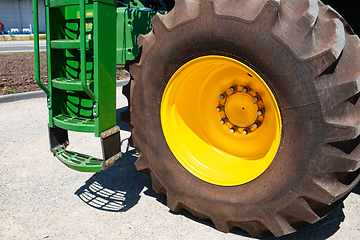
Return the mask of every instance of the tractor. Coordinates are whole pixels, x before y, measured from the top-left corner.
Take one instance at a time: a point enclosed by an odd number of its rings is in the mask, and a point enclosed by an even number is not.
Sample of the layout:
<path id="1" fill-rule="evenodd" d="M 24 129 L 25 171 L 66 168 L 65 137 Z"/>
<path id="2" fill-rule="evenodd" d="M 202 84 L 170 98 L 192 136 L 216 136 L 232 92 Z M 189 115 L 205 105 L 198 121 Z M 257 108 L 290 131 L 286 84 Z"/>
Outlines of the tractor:
<path id="1" fill-rule="evenodd" d="M 346 5 L 341 1 L 299 0 L 122 0 L 45 0 L 48 79 L 47 86 L 40 82 L 39 71 L 38 4 L 34 1 L 34 12 L 36 81 L 46 93 L 49 112 L 49 127 L 50 150 L 62 163 L 78 171 L 97 172 L 110 167 L 120 156 L 120 129 L 116 124 L 116 68 L 125 68 L 131 75 L 129 84 L 121 88 L 128 101 L 128 109 L 121 113 L 121 120 L 130 125 L 132 134 L 129 143 L 140 153 L 135 165 L 138 170 L 151 176 L 153 189 L 158 193 L 166 194 L 168 207 L 175 212 L 185 209 L 199 219 L 210 219 L 218 230 L 226 232 L 238 227 L 256 238 L 271 234 L 277 237 L 292 233 L 325 217 L 345 199 L 360 180 L 360 84 L 360 41 L 358 37 L 359 23 L 355 6 Z M 89 132 L 100 138 L 103 155 L 102 159 L 68 150 L 68 131 Z"/>

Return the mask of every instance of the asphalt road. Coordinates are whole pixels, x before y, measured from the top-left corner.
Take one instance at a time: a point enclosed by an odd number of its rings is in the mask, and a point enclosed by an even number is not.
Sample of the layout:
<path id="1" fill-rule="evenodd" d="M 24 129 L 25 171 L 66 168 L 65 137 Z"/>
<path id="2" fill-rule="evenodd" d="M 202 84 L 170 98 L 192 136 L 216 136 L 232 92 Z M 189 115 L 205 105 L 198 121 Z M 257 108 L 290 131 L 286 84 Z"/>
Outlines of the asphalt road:
<path id="1" fill-rule="evenodd" d="M 32 41 L 0 41 L 0 53 L 5 53 L 24 52 L 33 52 L 34 50 L 34 42 Z M 46 40 L 41 40 L 40 39 L 39 44 L 40 51 L 45 51 L 46 49 Z"/>
<path id="2" fill-rule="evenodd" d="M 96 173 L 82 173 L 71 170 L 54 158 L 49 151 L 47 131 L 48 118 L 45 98 L 40 98 L 0 104 L 0 239 L 129 239 L 210 239 L 215 240 L 238 239 L 254 239 L 239 229 L 227 234 L 215 230 L 211 222 L 197 220 L 185 211 L 176 214 L 169 211 L 166 205 L 166 197 L 155 193 L 152 189 L 150 177 L 143 173 L 137 172 L 133 165 L 139 154 L 127 144 L 131 129 L 120 120 L 120 112 L 126 108 L 127 102 L 118 87 L 117 107 L 118 123 L 121 128 L 123 157 L 107 170 Z M 358 185 L 345 201 L 328 216 L 311 226 L 296 233 L 280 238 L 285 240 L 320 239 L 360 239 L 360 189 Z M 69 149 L 101 157 L 100 140 L 91 134 L 70 132 L 70 144 Z"/>

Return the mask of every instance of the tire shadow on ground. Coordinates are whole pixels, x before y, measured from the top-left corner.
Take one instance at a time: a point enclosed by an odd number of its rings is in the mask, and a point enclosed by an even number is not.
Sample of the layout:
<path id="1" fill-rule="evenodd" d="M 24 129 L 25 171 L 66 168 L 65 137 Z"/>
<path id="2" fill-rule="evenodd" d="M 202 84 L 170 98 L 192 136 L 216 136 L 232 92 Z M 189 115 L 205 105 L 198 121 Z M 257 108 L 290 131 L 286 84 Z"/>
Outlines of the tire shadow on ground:
<path id="1" fill-rule="evenodd" d="M 291 234 L 277 238 L 273 236 L 269 236 L 260 239 L 269 240 L 277 239 L 286 240 L 297 240 L 308 239 L 324 240 L 330 237 L 336 233 L 340 228 L 340 224 L 344 221 L 345 217 L 343 210 L 344 206 L 342 202 L 338 207 L 327 216 L 319 221 L 292 234 Z M 170 209 L 169 212 L 177 215 L 181 215 L 199 223 L 203 224 L 215 229 L 214 224 L 209 220 L 200 220 L 191 215 L 188 211 L 182 210 L 179 212 L 172 212 Z M 256 239 L 259 238 L 254 238 L 247 233 L 243 229 L 236 228 L 228 234 L 234 234 L 245 237 Z"/>
<path id="2" fill-rule="evenodd" d="M 155 198 L 161 204 L 166 205 L 166 195 L 162 194 L 158 194 L 151 188 L 151 178 L 146 174 L 137 171 L 134 164 L 138 157 L 138 153 L 135 149 L 129 150 L 129 146 L 128 139 L 123 139 L 121 144 L 127 144 L 126 150 L 121 158 L 116 161 L 114 165 L 103 171 L 96 173 L 79 188 L 75 193 L 81 200 L 90 206 L 103 211 L 120 212 L 125 212 L 137 204 L 140 198 L 140 194 L 146 186 L 147 190 L 143 191 L 145 195 Z M 343 210 L 344 206 L 342 202 L 338 207 L 327 216 L 314 224 L 300 230 L 295 233 L 278 238 L 272 236 L 263 238 L 267 240 L 274 239 L 290 240 L 303 239 L 327 239 L 336 233 L 340 228 L 340 224 L 344 221 L 345 217 Z M 179 212 L 173 212 L 169 210 L 170 213 L 183 216 L 197 222 L 208 226 L 214 229 L 216 228 L 210 220 L 200 220 L 196 218 L 187 211 L 183 210 Z M 122 130 L 131 131 L 131 128 L 125 123 L 120 121 L 120 112 L 126 110 L 126 108 L 117 109 L 118 120 L 117 124 Z M 235 234 L 241 236 L 252 238 L 248 233 L 240 229 L 236 228 L 229 234 Z M 360 185 L 357 185 L 353 190 L 354 193 L 360 194 Z"/>
<path id="3" fill-rule="evenodd" d="M 352 189 L 352 193 L 354 193 L 360 195 L 360 184 L 358 184 Z"/>

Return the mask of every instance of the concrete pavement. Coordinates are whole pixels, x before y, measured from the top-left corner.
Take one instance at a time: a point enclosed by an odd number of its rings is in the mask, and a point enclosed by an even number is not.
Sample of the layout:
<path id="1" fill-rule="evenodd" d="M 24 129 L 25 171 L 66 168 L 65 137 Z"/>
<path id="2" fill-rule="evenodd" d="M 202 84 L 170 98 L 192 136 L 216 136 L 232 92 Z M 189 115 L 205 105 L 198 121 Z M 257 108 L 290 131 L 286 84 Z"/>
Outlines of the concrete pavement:
<path id="1" fill-rule="evenodd" d="M 152 189 L 150 177 L 143 173 L 137 172 L 134 165 L 139 153 L 128 145 L 130 129 L 126 124 L 120 121 L 120 114 L 127 106 L 127 100 L 121 93 L 121 87 L 117 87 L 117 108 L 118 124 L 121 130 L 123 157 L 107 170 L 96 173 L 82 173 L 71 170 L 53 157 L 49 150 L 47 129 L 48 113 L 46 106 L 46 98 L 40 98 L 0 103 L 0 239 L 145 239 L 202 239 L 223 240 L 232 239 L 236 240 L 253 239 L 243 231 L 237 230 L 227 234 L 217 231 L 211 222 L 197 220 L 185 211 L 174 214 L 166 207 L 166 197 L 155 193 Z M 329 215 L 313 225 L 294 234 L 280 238 L 285 240 L 320 239 L 360 239 L 360 189 L 358 185 L 344 202 Z M 89 133 L 80 133 L 70 132 L 70 149 L 95 156 L 101 157 L 100 140 Z"/>

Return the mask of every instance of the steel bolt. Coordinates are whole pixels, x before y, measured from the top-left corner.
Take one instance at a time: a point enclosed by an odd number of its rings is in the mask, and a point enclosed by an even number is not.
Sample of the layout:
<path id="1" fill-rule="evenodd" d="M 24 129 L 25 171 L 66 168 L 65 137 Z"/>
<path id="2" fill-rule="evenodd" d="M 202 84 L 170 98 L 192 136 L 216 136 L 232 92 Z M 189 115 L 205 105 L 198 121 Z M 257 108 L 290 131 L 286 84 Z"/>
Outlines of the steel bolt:
<path id="1" fill-rule="evenodd" d="M 224 125 L 226 121 L 224 120 L 226 119 L 221 119 L 220 122 L 221 125 Z"/>
<path id="2" fill-rule="evenodd" d="M 96 117 L 97 115 L 96 111 L 95 113 L 94 111 L 93 116 Z"/>
<path id="3" fill-rule="evenodd" d="M 261 116 L 263 115 L 263 112 L 260 110 L 258 110 L 257 113 L 260 117 Z"/>
<path id="4" fill-rule="evenodd" d="M 219 106 L 217 106 L 216 109 L 217 112 L 220 112 L 221 111 L 221 107 Z"/>
<path id="5" fill-rule="evenodd" d="M 257 96 L 256 95 L 253 99 L 253 100 L 255 103 L 259 101 L 257 100 L 259 100 Z"/>
<path id="6" fill-rule="evenodd" d="M 242 90 L 243 93 L 247 93 L 248 91 L 248 90 L 245 86 Z"/>
<path id="7" fill-rule="evenodd" d="M 236 128 L 231 128 L 230 131 L 233 135 L 234 134 L 236 130 L 234 129 Z"/>
<path id="8" fill-rule="evenodd" d="M 248 130 L 246 129 L 245 128 L 242 132 L 243 135 L 247 135 L 248 134 Z"/>
<path id="9" fill-rule="evenodd" d="M 96 109 L 96 104 L 95 105 L 94 103 L 93 108 Z"/>
<path id="10" fill-rule="evenodd" d="M 257 129 L 258 128 L 258 124 L 256 123 L 254 123 L 253 126 L 253 128 Z"/>
<path id="11" fill-rule="evenodd" d="M 235 90 L 235 88 L 234 87 L 230 87 L 229 90 L 232 94 Z"/>
<path id="12" fill-rule="evenodd" d="M 218 97 L 222 100 L 225 99 L 225 95 L 222 94 Z"/>

